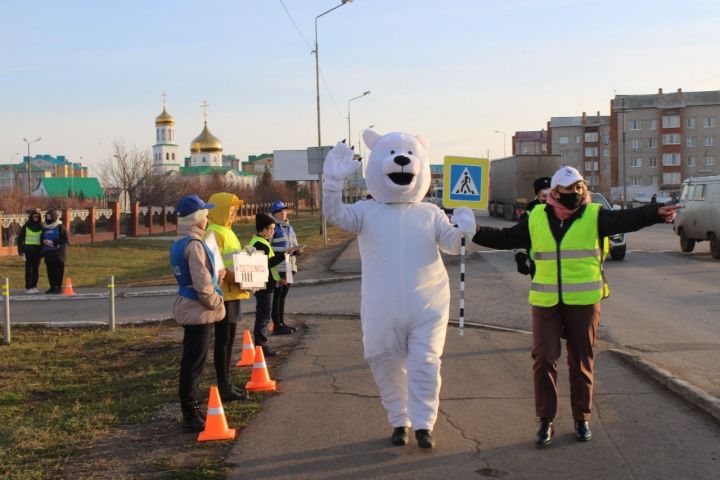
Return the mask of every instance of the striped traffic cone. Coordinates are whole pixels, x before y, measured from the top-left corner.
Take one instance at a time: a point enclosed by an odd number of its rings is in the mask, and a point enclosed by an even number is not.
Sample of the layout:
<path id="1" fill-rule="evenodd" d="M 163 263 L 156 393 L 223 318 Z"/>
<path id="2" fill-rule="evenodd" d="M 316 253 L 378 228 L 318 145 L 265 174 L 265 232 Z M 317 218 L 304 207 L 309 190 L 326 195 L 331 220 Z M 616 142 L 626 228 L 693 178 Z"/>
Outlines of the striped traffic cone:
<path id="1" fill-rule="evenodd" d="M 208 408 L 205 423 L 205 430 L 198 435 L 197 441 L 201 442 L 213 440 L 222 440 L 233 439 L 236 433 L 236 429 L 229 429 L 227 423 L 226 419 L 218 391 L 217 386 L 211 386 L 208 404 Z"/>
<path id="2" fill-rule="evenodd" d="M 276 391 L 276 381 L 271 380 L 266 365 L 263 352 L 261 346 L 255 346 L 255 356 L 253 368 L 250 381 L 246 385 L 246 391 Z"/>
<path id="3" fill-rule="evenodd" d="M 254 363 L 254 347 L 251 336 L 249 330 L 245 330 L 243 333 L 243 343 L 241 357 L 240 361 L 236 365 L 237 367 L 244 366 L 252 366 Z"/>

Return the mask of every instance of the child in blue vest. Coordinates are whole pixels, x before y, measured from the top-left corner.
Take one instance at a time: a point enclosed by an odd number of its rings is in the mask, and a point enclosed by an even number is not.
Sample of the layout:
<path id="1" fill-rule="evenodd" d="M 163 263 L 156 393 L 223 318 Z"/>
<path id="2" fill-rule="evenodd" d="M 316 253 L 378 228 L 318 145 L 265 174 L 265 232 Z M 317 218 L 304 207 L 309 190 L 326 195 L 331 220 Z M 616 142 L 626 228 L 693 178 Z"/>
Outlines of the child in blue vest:
<path id="1" fill-rule="evenodd" d="M 203 431 L 205 426 L 204 418 L 200 407 L 199 384 L 208 352 L 208 342 L 213 323 L 223 320 L 225 313 L 222 293 L 219 284 L 222 280 L 224 269 L 216 276 L 212 253 L 202 240 L 207 226 L 208 209 L 215 206 L 202 201 L 197 195 L 182 197 L 176 207 L 178 218 L 178 237 L 171 246 L 170 261 L 178 286 L 178 291 L 173 310 L 176 322 L 184 328 L 183 349 L 180 369 L 179 394 L 183 416 L 182 430 L 192 432 Z"/>

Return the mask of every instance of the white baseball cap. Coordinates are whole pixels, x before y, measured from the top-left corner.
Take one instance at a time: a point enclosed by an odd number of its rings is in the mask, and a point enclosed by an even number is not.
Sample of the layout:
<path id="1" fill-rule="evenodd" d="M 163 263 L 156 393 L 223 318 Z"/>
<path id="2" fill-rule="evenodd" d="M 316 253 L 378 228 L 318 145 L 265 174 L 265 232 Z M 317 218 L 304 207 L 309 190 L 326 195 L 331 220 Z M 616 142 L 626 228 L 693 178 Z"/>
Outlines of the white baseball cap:
<path id="1" fill-rule="evenodd" d="M 573 167 L 569 166 L 565 166 L 556 171 L 552 177 L 551 182 L 551 189 L 553 189 L 557 186 L 568 187 L 578 182 L 583 180 L 583 178 L 579 171 Z"/>

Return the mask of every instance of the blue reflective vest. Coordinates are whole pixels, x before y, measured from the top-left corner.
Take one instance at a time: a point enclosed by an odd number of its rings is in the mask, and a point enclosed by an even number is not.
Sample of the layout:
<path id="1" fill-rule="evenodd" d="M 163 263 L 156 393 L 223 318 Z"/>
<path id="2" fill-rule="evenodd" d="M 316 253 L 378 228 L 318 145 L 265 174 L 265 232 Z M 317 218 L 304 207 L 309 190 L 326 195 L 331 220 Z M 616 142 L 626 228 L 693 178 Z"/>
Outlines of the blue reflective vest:
<path id="1" fill-rule="evenodd" d="M 185 256 L 185 248 L 189 241 L 199 241 L 203 247 L 211 265 L 210 269 L 212 277 L 212 282 L 215 288 L 216 293 L 222 297 L 222 291 L 217 281 L 217 278 L 214 272 L 214 261 L 213 254 L 205 243 L 189 236 L 185 236 L 173 242 L 170 253 L 170 261 L 174 275 L 179 287 L 177 294 L 182 297 L 194 300 L 198 300 L 198 294 L 192 285 L 192 279 L 188 262 Z"/>
<path id="2" fill-rule="evenodd" d="M 61 228 L 57 227 L 46 229 L 45 227 L 42 232 L 42 240 L 50 240 L 54 242 L 59 240 L 60 234 L 60 229 Z M 54 244 L 50 246 L 43 244 L 43 250 L 46 251 L 58 250 L 60 248 L 59 244 Z"/>

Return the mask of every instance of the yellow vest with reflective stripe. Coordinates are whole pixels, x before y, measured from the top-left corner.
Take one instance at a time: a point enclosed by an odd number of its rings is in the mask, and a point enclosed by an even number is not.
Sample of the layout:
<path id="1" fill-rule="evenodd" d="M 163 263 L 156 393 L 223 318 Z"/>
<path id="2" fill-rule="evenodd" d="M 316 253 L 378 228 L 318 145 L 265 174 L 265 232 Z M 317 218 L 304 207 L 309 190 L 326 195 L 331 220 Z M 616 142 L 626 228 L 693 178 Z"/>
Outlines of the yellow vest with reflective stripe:
<path id="1" fill-rule="evenodd" d="M 41 241 L 42 229 L 35 231 L 29 228 L 30 227 L 25 227 L 25 245 L 33 245 L 37 246 L 41 245 Z"/>
<path id="2" fill-rule="evenodd" d="M 227 271 L 231 273 L 234 272 L 233 254 L 240 252 L 242 248 L 241 244 L 233 231 L 225 226 L 213 223 L 208 223 L 206 237 L 211 234 L 215 234 L 218 245 L 222 248 L 221 252 L 223 259 L 223 263 Z M 221 285 L 224 301 L 240 300 L 250 298 L 250 292 L 246 291 L 240 289 L 239 285 L 230 279 L 235 277 L 231 275 L 227 275 Z"/>
<path id="3" fill-rule="evenodd" d="M 269 251 L 268 255 L 268 259 L 273 258 L 275 255 L 271 245 L 268 240 L 264 238 L 257 235 L 254 235 L 251 239 L 249 245 L 253 246 L 257 243 L 261 243 L 268 247 Z M 273 279 L 277 281 L 281 278 L 275 266 L 269 269 Z"/>
<path id="4" fill-rule="evenodd" d="M 559 247 L 550 228 L 545 205 L 538 205 L 530 212 L 529 227 L 532 248 L 531 256 L 536 266 L 536 272 L 532 282 L 529 297 L 529 303 L 534 306 L 547 307 L 554 306 L 561 302 L 568 305 L 591 305 L 600 301 L 604 295 L 604 285 L 602 267 L 603 254 L 598 237 L 598 216 L 601 205 L 589 203 L 581 216 L 575 219 L 563 237 Z"/>

